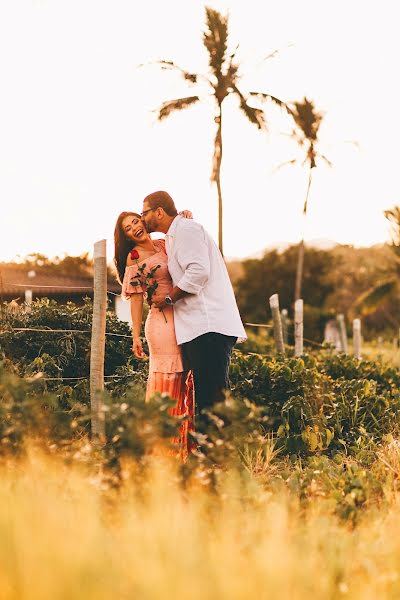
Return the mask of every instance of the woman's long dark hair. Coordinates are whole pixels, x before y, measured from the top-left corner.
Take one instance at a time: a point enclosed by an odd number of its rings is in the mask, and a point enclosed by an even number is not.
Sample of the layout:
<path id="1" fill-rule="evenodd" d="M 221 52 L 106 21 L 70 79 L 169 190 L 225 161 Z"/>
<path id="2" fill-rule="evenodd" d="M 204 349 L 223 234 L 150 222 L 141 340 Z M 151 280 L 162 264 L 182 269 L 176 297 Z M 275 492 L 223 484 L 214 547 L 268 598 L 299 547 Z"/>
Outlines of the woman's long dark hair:
<path id="1" fill-rule="evenodd" d="M 117 272 L 117 278 L 120 284 L 122 285 L 126 267 L 126 263 L 128 255 L 135 245 L 135 243 L 127 238 L 123 229 L 122 228 L 122 221 L 129 216 L 135 216 L 141 219 L 141 215 L 134 212 L 122 212 L 117 219 L 114 232 L 114 262 Z"/>

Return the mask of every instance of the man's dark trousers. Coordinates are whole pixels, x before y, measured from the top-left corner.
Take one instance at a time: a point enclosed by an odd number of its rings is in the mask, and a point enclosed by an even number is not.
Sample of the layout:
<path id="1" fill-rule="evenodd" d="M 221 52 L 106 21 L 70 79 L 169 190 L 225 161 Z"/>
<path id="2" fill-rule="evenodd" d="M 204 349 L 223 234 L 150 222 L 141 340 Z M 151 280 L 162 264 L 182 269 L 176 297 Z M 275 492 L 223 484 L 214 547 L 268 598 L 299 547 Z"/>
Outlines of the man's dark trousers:
<path id="1" fill-rule="evenodd" d="M 196 430 L 202 432 L 202 421 L 200 414 L 203 409 L 211 407 L 214 403 L 224 399 L 224 391 L 229 389 L 229 368 L 233 346 L 237 342 L 237 337 L 227 336 L 222 334 L 211 332 L 200 336 L 186 343 L 182 344 L 182 350 L 185 368 L 191 369 L 193 373 L 195 393 L 196 419 Z"/>

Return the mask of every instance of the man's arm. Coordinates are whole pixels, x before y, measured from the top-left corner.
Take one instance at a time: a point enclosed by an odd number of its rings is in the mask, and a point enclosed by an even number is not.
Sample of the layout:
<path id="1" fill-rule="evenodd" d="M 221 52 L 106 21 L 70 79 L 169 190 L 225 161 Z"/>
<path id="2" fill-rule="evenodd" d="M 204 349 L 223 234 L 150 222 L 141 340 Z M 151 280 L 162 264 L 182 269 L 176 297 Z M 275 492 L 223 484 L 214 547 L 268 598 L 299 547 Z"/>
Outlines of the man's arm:
<path id="1" fill-rule="evenodd" d="M 181 228 L 177 241 L 176 254 L 175 252 L 176 259 L 183 272 L 183 276 L 177 284 L 178 288 L 190 294 L 198 294 L 204 287 L 208 281 L 210 273 L 210 263 L 207 243 L 204 230 L 199 224 L 195 227 L 186 228 Z"/>
<path id="2" fill-rule="evenodd" d="M 181 299 L 187 296 L 192 295 L 187 292 L 181 289 L 177 286 L 175 286 L 169 295 L 171 299 L 174 304 Z M 157 292 L 153 297 L 153 305 L 157 308 L 161 309 L 167 306 L 167 304 L 165 301 L 166 295 L 157 295 Z"/>
<path id="3" fill-rule="evenodd" d="M 183 276 L 171 292 L 170 297 L 174 303 L 186 296 L 193 294 L 198 294 L 204 287 L 208 280 L 210 272 L 210 264 L 207 244 L 204 231 L 199 224 L 197 227 L 188 229 L 184 228 L 179 232 L 175 254 L 176 259 L 183 272 Z M 153 297 L 154 305 L 159 308 L 165 307 L 165 297 Z"/>
<path id="4" fill-rule="evenodd" d="M 170 294 L 170 296 L 173 302 L 174 303 L 183 298 L 190 295 L 189 293 L 181 289 L 177 286 L 175 286 Z"/>

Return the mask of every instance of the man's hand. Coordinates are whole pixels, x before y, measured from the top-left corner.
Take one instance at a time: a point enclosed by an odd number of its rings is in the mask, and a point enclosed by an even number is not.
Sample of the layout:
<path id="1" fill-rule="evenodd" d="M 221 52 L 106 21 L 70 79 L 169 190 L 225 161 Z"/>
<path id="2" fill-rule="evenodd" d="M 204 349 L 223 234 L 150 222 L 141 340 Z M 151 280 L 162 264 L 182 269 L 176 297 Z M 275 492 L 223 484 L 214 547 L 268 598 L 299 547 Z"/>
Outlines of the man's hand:
<path id="1" fill-rule="evenodd" d="M 152 306 L 161 310 L 167 306 L 167 304 L 165 302 L 165 295 L 155 293 L 152 299 Z"/>
<path id="2" fill-rule="evenodd" d="M 142 343 L 140 338 L 134 338 L 133 341 L 132 347 L 132 351 L 135 357 L 140 359 L 145 357 L 145 354 L 143 350 Z"/>
<path id="3" fill-rule="evenodd" d="M 152 305 L 161 310 L 169 305 L 165 303 L 165 295 L 156 291 L 152 298 Z M 172 290 L 170 294 L 169 294 L 174 304 L 181 299 L 190 295 L 186 292 L 175 286 Z"/>
<path id="4" fill-rule="evenodd" d="M 193 213 L 189 210 L 184 210 L 178 213 L 183 216 L 185 218 L 189 219 L 193 219 Z"/>

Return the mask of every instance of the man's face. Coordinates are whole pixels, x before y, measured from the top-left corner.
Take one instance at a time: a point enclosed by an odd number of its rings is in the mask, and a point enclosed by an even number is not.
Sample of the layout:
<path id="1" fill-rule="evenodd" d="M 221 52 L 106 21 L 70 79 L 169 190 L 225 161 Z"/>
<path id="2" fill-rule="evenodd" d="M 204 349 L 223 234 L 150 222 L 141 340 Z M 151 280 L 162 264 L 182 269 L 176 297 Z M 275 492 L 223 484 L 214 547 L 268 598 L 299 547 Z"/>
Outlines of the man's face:
<path id="1" fill-rule="evenodd" d="M 156 215 L 156 209 L 151 209 L 147 202 L 143 202 L 142 220 L 148 233 L 152 233 L 153 232 L 158 231 L 158 221 Z"/>

